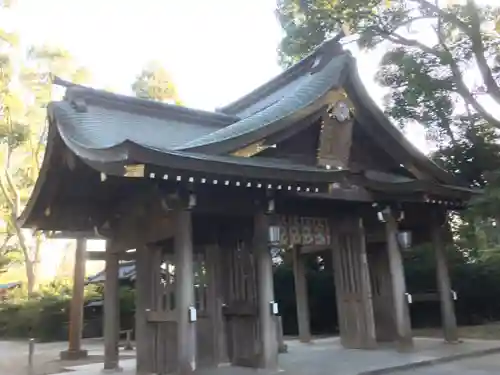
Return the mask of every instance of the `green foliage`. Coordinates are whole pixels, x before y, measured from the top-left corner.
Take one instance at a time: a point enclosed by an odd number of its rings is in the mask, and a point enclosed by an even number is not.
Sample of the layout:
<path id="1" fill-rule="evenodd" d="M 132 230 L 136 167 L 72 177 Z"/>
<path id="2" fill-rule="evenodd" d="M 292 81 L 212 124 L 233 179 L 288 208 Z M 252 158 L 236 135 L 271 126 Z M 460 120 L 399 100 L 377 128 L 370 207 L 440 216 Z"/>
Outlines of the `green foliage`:
<path id="1" fill-rule="evenodd" d="M 487 96 L 500 105 L 500 39 L 499 34 L 500 6 L 479 6 L 475 1 L 455 2 L 440 5 L 430 0 L 277 0 L 277 14 L 285 34 L 279 48 L 280 60 L 285 67 L 301 58 L 327 38 L 343 29 L 355 33 L 359 47 L 368 50 L 378 47 L 386 49 L 375 78 L 383 86 L 390 90 L 385 100 L 386 114 L 403 128 L 419 123 L 424 126 L 427 138 L 436 150 L 432 156 L 436 162 L 471 186 L 486 189 L 486 194 L 475 202 L 470 212 L 462 215 L 454 230 L 462 246 L 476 253 L 480 244 L 488 245 L 488 251 L 500 246 L 498 230 L 493 224 L 500 226 L 499 201 L 500 179 L 491 178 L 492 172 L 500 170 L 500 154 L 498 134 L 500 119 L 493 116 L 483 104 L 481 97 Z"/>
<path id="2" fill-rule="evenodd" d="M 72 296 L 72 286 L 69 280 L 56 280 L 43 286 L 30 296 L 25 288 L 15 289 L 9 292 L 6 300 L 0 306 L 0 338 L 22 338 L 33 337 L 41 341 L 52 341 L 67 340 L 69 319 L 70 303 Z M 120 306 L 122 327 L 133 328 L 133 319 L 135 308 L 135 295 L 131 287 L 120 287 Z M 103 299 L 102 287 L 88 284 L 85 288 L 85 302 Z M 84 325 L 91 318 L 86 315 Z M 98 314 L 102 315 L 102 308 Z"/>
<path id="3" fill-rule="evenodd" d="M 459 324 L 464 325 L 480 324 L 500 320 L 500 264 L 500 258 L 497 252 L 482 251 L 479 257 L 462 248 L 458 244 L 447 248 L 447 256 L 453 290 L 457 292 L 456 313 Z M 330 333 L 336 331 L 337 313 L 333 275 L 332 270 L 322 266 L 318 267 L 322 262 L 312 261 L 314 257 L 310 257 L 306 264 L 310 314 L 312 331 L 316 333 Z M 435 252 L 430 244 L 424 244 L 404 253 L 405 274 L 408 292 L 414 294 L 437 292 L 437 284 Z M 292 265 L 286 261 L 275 268 L 274 279 L 276 297 L 280 305 L 285 334 L 290 335 L 297 334 L 296 306 Z M 413 328 L 436 327 L 441 325 L 440 305 L 438 301 L 417 302 L 410 305 Z M 324 259 L 324 265 L 331 263 L 331 259 Z"/>
<path id="4" fill-rule="evenodd" d="M 0 111 L 0 208 L 2 215 L 0 231 L 0 241 L 4 242 L 0 250 L 0 266 L 7 266 L 11 255 L 22 255 L 22 260 L 25 264 L 28 287 L 31 295 L 36 284 L 37 266 L 40 261 L 39 256 L 40 246 L 44 239 L 42 234 L 21 230 L 17 220 L 29 197 L 38 175 L 45 148 L 45 138 L 47 132 L 46 109 L 49 102 L 54 99 L 55 91 L 50 79 L 53 74 L 77 82 L 88 79 L 88 72 L 74 61 L 68 52 L 62 48 L 48 45 L 32 46 L 26 49 L 18 40 L 17 36 L 0 30 Z M 13 5 L 11 1 L 3 2 L 0 6 L 0 11 L 5 12 L 5 8 Z"/>
<path id="5" fill-rule="evenodd" d="M 170 74 L 158 63 L 152 62 L 147 65 L 137 77 L 135 81 L 132 85 L 132 89 L 137 97 L 156 101 L 165 102 L 181 105 L 175 85 Z"/>

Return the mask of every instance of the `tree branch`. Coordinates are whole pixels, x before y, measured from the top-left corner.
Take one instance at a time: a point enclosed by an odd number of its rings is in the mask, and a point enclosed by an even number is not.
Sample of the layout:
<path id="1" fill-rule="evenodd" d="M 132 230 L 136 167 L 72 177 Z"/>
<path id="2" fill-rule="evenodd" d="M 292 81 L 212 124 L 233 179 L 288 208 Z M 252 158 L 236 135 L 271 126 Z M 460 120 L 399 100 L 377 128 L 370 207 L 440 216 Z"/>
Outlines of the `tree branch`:
<path id="1" fill-rule="evenodd" d="M 11 192 L 14 196 L 14 203 L 15 209 L 14 214 L 16 215 L 16 219 L 20 214 L 20 195 L 18 190 L 15 186 L 9 173 L 8 170 L 5 170 L 5 175 L 8 186 L 10 188 Z"/>
<path id="2" fill-rule="evenodd" d="M 409 0 L 419 4 L 423 8 L 429 11 L 433 12 L 438 16 L 442 18 L 442 19 L 451 23 L 460 29 L 463 33 L 469 34 L 470 25 L 465 22 L 459 19 L 455 14 L 449 13 L 445 11 L 437 5 L 430 2 L 426 0 Z"/>
<path id="3" fill-rule="evenodd" d="M 384 24 L 380 22 L 380 26 L 375 27 L 375 31 L 380 33 L 383 37 L 392 42 L 398 44 L 418 48 L 425 52 L 447 61 L 445 64 L 449 65 L 456 87 L 456 92 L 462 96 L 467 103 L 468 103 L 493 126 L 500 129 L 500 120 L 498 120 L 487 111 L 477 100 L 465 84 L 463 80 L 462 73 L 457 62 L 456 62 L 446 44 L 440 43 L 440 45 L 443 49 L 444 53 L 436 49 L 429 47 L 423 43 L 416 40 L 407 38 L 397 33 L 388 31 L 383 28 Z M 417 0 L 421 2 L 426 0 Z"/>
<path id="4" fill-rule="evenodd" d="M 467 0 L 467 7 L 471 20 L 468 36 L 469 36 L 472 42 L 472 50 L 476 59 L 479 71 L 488 92 L 495 101 L 496 103 L 500 104 L 500 88 L 494 78 L 490 67 L 485 56 L 486 52 L 484 46 L 481 35 L 481 22 L 479 18 L 478 10 L 474 0 Z"/>
<path id="5" fill-rule="evenodd" d="M 15 204 L 10 195 L 4 179 L 0 174 L 0 189 L 6 200 L 8 205 L 12 212 L 15 210 Z"/>
<path id="6" fill-rule="evenodd" d="M 482 41 L 480 28 L 481 24 L 478 13 L 478 10 L 474 0 L 467 0 L 467 4 L 468 12 L 471 18 L 471 22 L 467 23 L 461 20 L 454 14 L 447 12 L 440 8 L 437 4 L 433 4 L 426 0 L 410 0 L 416 2 L 423 8 L 433 12 L 442 19 L 449 22 L 457 27 L 471 39 L 472 45 L 472 51 L 476 59 L 479 71 L 488 92 L 495 101 L 500 105 L 500 88 L 494 78 L 486 58 L 484 45 Z"/>

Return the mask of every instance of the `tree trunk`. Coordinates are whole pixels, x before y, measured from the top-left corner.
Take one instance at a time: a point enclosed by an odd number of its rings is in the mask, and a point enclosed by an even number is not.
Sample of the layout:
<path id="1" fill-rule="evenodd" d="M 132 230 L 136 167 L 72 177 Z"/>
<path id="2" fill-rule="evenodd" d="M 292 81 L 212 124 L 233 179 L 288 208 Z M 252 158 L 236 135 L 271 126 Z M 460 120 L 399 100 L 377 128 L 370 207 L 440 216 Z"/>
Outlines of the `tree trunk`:
<path id="1" fill-rule="evenodd" d="M 27 286 L 28 296 L 32 298 L 35 288 L 36 279 L 35 275 L 34 264 L 30 259 L 26 259 L 25 262 L 26 273 L 27 279 Z"/>

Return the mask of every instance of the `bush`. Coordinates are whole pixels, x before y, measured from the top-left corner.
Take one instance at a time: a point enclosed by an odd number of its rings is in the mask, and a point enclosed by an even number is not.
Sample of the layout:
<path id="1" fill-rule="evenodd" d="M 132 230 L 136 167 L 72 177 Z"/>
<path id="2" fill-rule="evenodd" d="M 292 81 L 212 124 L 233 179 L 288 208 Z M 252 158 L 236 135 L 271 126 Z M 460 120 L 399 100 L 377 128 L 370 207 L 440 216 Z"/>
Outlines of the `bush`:
<path id="1" fill-rule="evenodd" d="M 459 295 L 455 305 L 457 320 L 460 325 L 476 325 L 500 320 L 500 261 L 500 256 L 483 259 L 470 260 L 454 248 L 450 247 L 447 254 L 450 276 L 453 290 Z M 337 310 L 332 270 L 318 269 L 309 263 L 307 269 L 307 280 L 309 296 L 309 305 L 311 329 L 313 333 L 330 333 L 336 329 L 337 319 Z M 405 253 L 405 273 L 408 292 L 412 294 L 437 292 L 435 252 L 428 246 L 422 246 Z M 289 335 L 297 334 L 296 303 L 295 298 L 293 272 L 291 265 L 285 262 L 275 268 L 274 278 L 275 282 L 275 294 L 281 310 L 284 334 Z M 435 301 L 429 302 L 417 302 L 410 305 L 412 324 L 413 328 L 436 327 L 441 325 L 440 301 Z"/>
<path id="2" fill-rule="evenodd" d="M 17 289 L 8 294 L 7 300 L 0 304 L 0 338 L 34 338 L 42 342 L 67 340 L 72 286 L 67 280 L 58 280 L 41 286 L 33 298 L 28 299 L 26 290 Z M 133 290 L 129 287 L 122 287 L 120 291 L 120 299 L 122 326 L 128 329 L 133 326 L 135 306 Z M 92 300 L 103 300 L 102 287 L 88 284 L 85 289 L 85 304 Z M 102 307 L 91 317 L 85 317 L 84 326 L 88 324 L 91 318 L 100 320 L 102 316 Z M 99 334 L 101 329 L 94 331 Z"/>

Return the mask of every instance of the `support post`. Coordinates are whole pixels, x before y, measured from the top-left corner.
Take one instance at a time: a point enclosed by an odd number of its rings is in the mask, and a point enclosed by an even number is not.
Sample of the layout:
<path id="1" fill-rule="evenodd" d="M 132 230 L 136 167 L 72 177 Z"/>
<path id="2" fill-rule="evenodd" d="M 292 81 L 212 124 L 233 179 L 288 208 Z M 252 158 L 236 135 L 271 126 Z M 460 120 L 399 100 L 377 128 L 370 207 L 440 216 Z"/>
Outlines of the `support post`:
<path id="1" fill-rule="evenodd" d="M 221 266 L 221 259 L 220 248 L 218 244 L 207 246 L 207 254 L 206 263 L 209 287 L 207 306 L 212 316 L 212 320 L 214 339 L 214 361 L 216 365 L 223 363 L 228 361 L 227 356 L 224 320 L 222 309 L 223 300 L 221 291 L 222 287 L 221 275 L 222 271 Z"/>
<path id="2" fill-rule="evenodd" d="M 86 245 L 86 239 L 82 238 L 78 238 L 76 242 L 74 262 L 73 292 L 70 309 L 69 334 L 69 341 L 68 350 L 62 351 L 59 356 L 63 360 L 76 360 L 84 358 L 88 355 L 87 351 L 82 349 L 81 343 L 83 327 L 84 290 L 85 282 L 85 265 L 86 261 L 85 257 Z"/>
<path id="3" fill-rule="evenodd" d="M 120 325 L 119 302 L 119 255 L 112 241 L 108 240 L 106 244 L 105 265 L 104 306 L 104 371 L 107 372 L 119 371 L 119 329 Z"/>
<path id="4" fill-rule="evenodd" d="M 146 310 L 151 308 L 152 295 L 153 291 L 151 280 L 151 276 L 153 272 L 152 265 L 152 252 L 150 248 L 145 245 L 136 249 L 135 255 L 136 259 L 136 279 L 135 283 L 136 291 L 135 295 L 136 299 L 135 326 L 136 352 L 136 373 L 140 375 L 153 373 L 154 365 L 153 355 L 154 351 L 153 339 L 155 331 L 148 322 Z"/>
<path id="5" fill-rule="evenodd" d="M 339 328 L 341 339 L 341 343 L 345 348 L 356 349 L 371 349 L 376 347 L 376 337 L 372 295 L 369 270 L 367 258 L 365 233 L 363 221 L 360 217 L 345 217 L 341 220 L 331 220 L 332 255 L 337 303 Z"/>
<path id="6" fill-rule="evenodd" d="M 406 287 L 403 260 L 399 244 L 397 239 L 398 227 L 398 223 L 391 209 L 387 208 L 384 213 L 387 246 L 387 250 L 389 258 L 389 263 L 393 292 L 394 314 L 396 329 L 396 334 L 400 350 L 404 351 L 413 348 L 413 341 L 409 309 L 406 292 Z"/>
<path id="7" fill-rule="evenodd" d="M 300 342 L 305 343 L 311 342 L 310 319 L 309 315 L 308 296 L 307 283 L 304 260 L 304 256 L 300 254 L 300 247 L 296 246 L 293 249 L 293 267 L 296 301 L 297 319 L 299 338 Z"/>
<path id="8" fill-rule="evenodd" d="M 431 230 L 432 234 L 432 240 L 436 258 L 437 280 L 437 284 L 440 297 L 442 322 L 444 337 L 445 341 L 451 343 L 458 343 L 458 331 L 454 305 L 452 297 L 452 292 L 451 283 L 448 270 L 445 249 L 445 243 L 443 233 L 446 222 L 446 218 L 438 212 L 434 211 L 433 214 L 432 226 Z"/>
<path id="9" fill-rule="evenodd" d="M 176 213 L 175 224 L 175 235 L 174 242 L 176 261 L 176 311 L 177 309 L 178 370 L 180 375 L 185 375 L 192 374 L 196 369 L 196 323 L 189 320 L 189 310 L 195 306 L 194 289 L 193 256 L 192 231 L 192 221 L 191 212 L 186 210 L 181 210 Z"/>
<path id="10" fill-rule="evenodd" d="M 278 346 L 276 322 L 276 318 L 272 315 L 271 304 L 274 300 L 272 260 L 268 244 L 269 238 L 269 225 L 268 216 L 261 212 L 257 212 L 254 218 L 254 230 L 253 247 L 256 255 L 257 271 L 258 295 L 258 306 L 260 334 L 262 346 L 261 349 L 261 366 L 266 369 L 272 370 L 276 370 L 278 366 Z"/>

